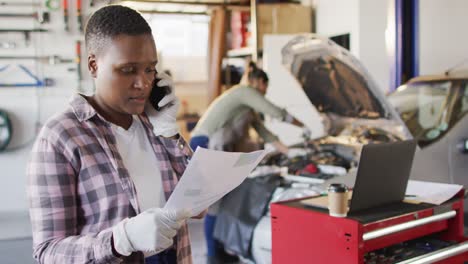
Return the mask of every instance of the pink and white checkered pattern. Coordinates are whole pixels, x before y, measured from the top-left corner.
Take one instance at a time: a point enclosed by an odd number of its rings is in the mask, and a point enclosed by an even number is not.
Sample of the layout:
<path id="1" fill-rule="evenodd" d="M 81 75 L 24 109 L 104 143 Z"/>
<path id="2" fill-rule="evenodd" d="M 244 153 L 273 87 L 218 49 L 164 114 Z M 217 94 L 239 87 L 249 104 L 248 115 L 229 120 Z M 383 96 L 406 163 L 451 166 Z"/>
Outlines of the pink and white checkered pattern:
<path id="1" fill-rule="evenodd" d="M 83 96 L 77 94 L 70 103 L 70 107 L 63 112 L 51 118 L 43 127 L 33 147 L 32 156 L 27 168 L 28 180 L 27 188 L 33 235 L 34 258 L 41 263 L 145 263 L 142 252 L 137 252 L 124 259 L 117 258 L 112 253 L 111 247 L 112 227 L 123 219 L 134 216 L 140 212 L 134 185 L 123 163 L 117 148 L 115 138 L 110 127 L 110 123 L 99 115 Z M 167 200 L 174 189 L 186 166 L 188 158 L 191 154 L 190 148 L 182 138 L 178 140 L 156 137 L 152 131 L 153 127 L 144 113 L 140 117 L 159 162 L 165 195 Z M 178 264 L 192 263 L 188 229 L 186 225 L 179 230 L 176 241 Z"/>

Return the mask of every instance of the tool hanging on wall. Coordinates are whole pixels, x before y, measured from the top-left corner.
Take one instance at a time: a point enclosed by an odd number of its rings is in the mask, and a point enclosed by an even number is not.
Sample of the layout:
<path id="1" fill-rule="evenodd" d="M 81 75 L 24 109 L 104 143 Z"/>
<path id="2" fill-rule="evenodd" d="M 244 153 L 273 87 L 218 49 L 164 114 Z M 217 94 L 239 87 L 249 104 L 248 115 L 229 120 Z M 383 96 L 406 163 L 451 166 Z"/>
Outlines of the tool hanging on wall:
<path id="1" fill-rule="evenodd" d="M 29 45 L 30 41 L 30 34 L 36 32 L 48 32 L 48 30 L 39 28 L 35 28 L 37 29 L 0 29 L 0 34 L 5 33 L 23 33 L 25 38 L 26 45 Z"/>
<path id="2" fill-rule="evenodd" d="M 55 83 L 53 79 L 49 78 L 44 78 L 44 80 L 42 80 L 31 72 L 26 66 L 19 64 L 18 63 L 18 68 L 23 72 L 32 79 L 35 81 L 33 82 L 9 83 L 4 82 L 0 83 L 0 87 L 36 87 L 53 86 Z M 6 71 L 10 66 L 11 65 L 7 65 L 1 68 L 0 69 L 0 73 Z"/>
<path id="3" fill-rule="evenodd" d="M 41 3 L 37 2 L 21 2 L 5 1 L 1 1 L 0 4 L 0 6 L 28 6 L 37 7 L 41 7 Z"/>
<path id="4" fill-rule="evenodd" d="M 78 26 L 79 31 L 82 33 L 83 31 L 82 14 L 82 5 L 81 0 L 76 0 L 76 6 L 77 10 L 76 11 Z"/>
<path id="5" fill-rule="evenodd" d="M 75 61 L 72 59 L 64 59 L 57 55 L 51 55 L 49 56 L 0 56 L 0 60 L 34 60 L 42 63 L 46 63 L 50 65 L 53 65 L 67 63 L 71 63 Z"/>
<path id="6" fill-rule="evenodd" d="M 60 9 L 60 0 L 46 0 L 45 2 L 45 6 L 48 7 L 46 8 L 52 11 L 56 11 Z"/>
<path id="7" fill-rule="evenodd" d="M 81 61 L 81 41 L 76 41 L 76 59 L 75 57 L 76 67 L 78 79 L 79 82 L 82 81 Z"/>
<path id="8" fill-rule="evenodd" d="M 65 31 L 67 31 L 68 33 L 69 29 L 69 15 L 68 4 L 68 0 L 63 0 L 62 4 L 63 8 L 64 15 Z"/>
<path id="9" fill-rule="evenodd" d="M 37 20 L 40 24 L 48 23 L 50 20 L 50 16 L 49 12 L 35 12 L 33 13 L 0 13 L 0 17 L 17 18 L 33 18 Z"/>
<path id="10" fill-rule="evenodd" d="M 3 49 L 12 49 L 16 48 L 17 44 L 15 42 L 11 41 L 0 41 L 0 48 Z"/>
<path id="11" fill-rule="evenodd" d="M 5 150 L 8 144 L 10 143 L 12 135 L 12 127 L 10 119 L 6 111 L 1 109 L 0 110 L 0 151 L 1 151 Z"/>
<path id="12" fill-rule="evenodd" d="M 89 2 L 89 6 L 92 7 L 94 7 L 97 2 L 102 2 L 106 1 L 106 0 L 90 0 Z M 109 5 L 113 3 L 115 1 L 113 0 L 107 0 L 107 1 L 108 4 Z"/>
<path id="13" fill-rule="evenodd" d="M 45 6 L 50 10 L 52 11 L 56 11 L 60 9 L 60 0 L 46 0 L 45 2 Z"/>
<path id="14" fill-rule="evenodd" d="M 76 56 L 75 60 L 76 62 L 77 80 L 78 78 L 77 82 L 78 86 L 77 85 L 77 90 L 79 93 L 83 93 L 82 86 L 82 79 L 83 81 L 81 66 L 81 59 L 82 61 L 81 52 L 81 41 L 77 40 L 79 41 L 76 41 Z"/>

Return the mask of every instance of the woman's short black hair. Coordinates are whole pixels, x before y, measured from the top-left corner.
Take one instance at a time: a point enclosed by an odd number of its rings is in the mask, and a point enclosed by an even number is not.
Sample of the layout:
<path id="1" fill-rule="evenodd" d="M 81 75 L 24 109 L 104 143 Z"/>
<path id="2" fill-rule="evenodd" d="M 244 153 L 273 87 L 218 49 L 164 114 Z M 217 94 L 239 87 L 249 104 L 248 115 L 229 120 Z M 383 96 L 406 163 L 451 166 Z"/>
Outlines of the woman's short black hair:
<path id="1" fill-rule="evenodd" d="M 121 34 L 132 35 L 151 34 L 152 32 L 151 28 L 144 18 L 136 11 L 128 7 L 117 5 L 110 5 L 102 8 L 93 13 L 87 23 L 85 31 L 85 41 L 88 52 L 96 54 L 102 48 L 106 46 L 106 42 L 115 37 Z"/>
<path id="2" fill-rule="evenodd" d="M 268 75 L 261 69 L 258 68 L 254 62 L 250 62 L 249 64 L 248 75 L 248 80 L 250 81 L 255 79 L 256 80 L 260 79 L 264 81 L 266 84 L 269 80 Z"/>

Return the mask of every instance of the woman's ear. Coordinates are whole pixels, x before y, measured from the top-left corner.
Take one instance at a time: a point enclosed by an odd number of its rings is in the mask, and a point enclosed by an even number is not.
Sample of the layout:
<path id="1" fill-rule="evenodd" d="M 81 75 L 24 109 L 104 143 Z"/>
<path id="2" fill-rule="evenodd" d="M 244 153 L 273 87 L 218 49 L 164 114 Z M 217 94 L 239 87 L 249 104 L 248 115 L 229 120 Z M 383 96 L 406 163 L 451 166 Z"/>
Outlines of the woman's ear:
<path id="1" fill-rule="evenodd" d="M 88 57 L 88 69 L 92 77 L 95 78 L 97 77 L 97 69 L 96 56 L 94 54 L 90 54 Z"/>

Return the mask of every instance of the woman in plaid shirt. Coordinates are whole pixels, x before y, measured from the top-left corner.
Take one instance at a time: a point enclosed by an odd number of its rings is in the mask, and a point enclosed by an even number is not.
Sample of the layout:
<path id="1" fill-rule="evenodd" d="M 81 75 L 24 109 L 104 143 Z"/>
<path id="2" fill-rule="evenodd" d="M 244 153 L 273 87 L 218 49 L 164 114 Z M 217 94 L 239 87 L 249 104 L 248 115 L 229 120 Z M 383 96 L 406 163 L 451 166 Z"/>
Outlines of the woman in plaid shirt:
<path id="1" fill-rule="evenodd" d="M 123 6 L 107 6 L 95 12 L 88 22 L 85 35 L 88 57 L 88 69 L 94 80 L 96 91 L 92 96 L 76 95 L 66 110 L 49 119 L 42 129 L 33 148 L 31 160 L 28 166 L 28 193 L 33 234 L 34 258 L 41 263 L 191 263 L 191 253 L 186 220 L 191 215 L 186 210 L 172 211 L 161 209 L 175 187 L 185 168 L 190 151 L 185 142 L 179 135 L 175 119 L 179 103 L 172 92 L 159 102 L 160 111 L 156 111 L 147 103 L 156 72 L 157 54 L 150 27 L 138 12 Z M 156 88 L 170 84 L 164 79 L 156 84 Z"/>

